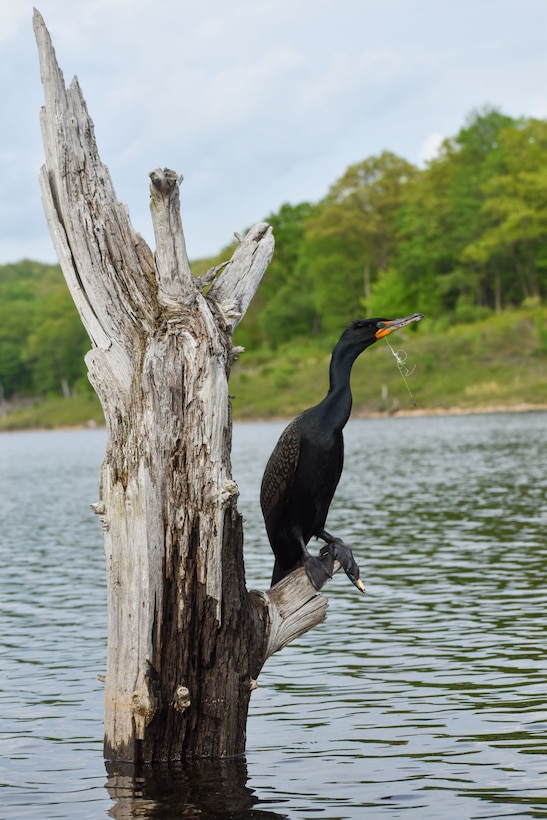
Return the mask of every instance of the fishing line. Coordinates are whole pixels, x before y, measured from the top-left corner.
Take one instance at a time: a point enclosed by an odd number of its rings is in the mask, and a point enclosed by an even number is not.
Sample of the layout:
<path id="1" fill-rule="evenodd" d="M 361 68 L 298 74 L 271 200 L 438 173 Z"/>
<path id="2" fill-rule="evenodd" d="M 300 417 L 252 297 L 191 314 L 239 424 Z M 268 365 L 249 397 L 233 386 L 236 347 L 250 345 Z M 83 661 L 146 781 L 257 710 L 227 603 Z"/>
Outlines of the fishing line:
<path id="1" fill-rule="evenodd" d="M 396 360 L 398 369 L 407 389 L 414 407 L 417 406 L 416 402 L 408 384 L 406 378 L 412 375 L 416 367 L 415 364 L 410 371 L 406 365 L 407 357 L 406 351 L 402 349 L 395 351 L 386 337 L 385 341 L 392 354 Z"/>

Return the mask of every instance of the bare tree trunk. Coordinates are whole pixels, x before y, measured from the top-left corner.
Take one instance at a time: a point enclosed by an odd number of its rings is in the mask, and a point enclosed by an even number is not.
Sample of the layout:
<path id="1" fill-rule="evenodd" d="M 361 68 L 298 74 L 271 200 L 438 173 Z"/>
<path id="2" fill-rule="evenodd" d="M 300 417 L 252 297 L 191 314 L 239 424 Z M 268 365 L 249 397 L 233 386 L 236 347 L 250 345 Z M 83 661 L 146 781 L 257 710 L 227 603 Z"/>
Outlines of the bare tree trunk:
<path id="1" fill-rule="evenodd" d="M 230 333 L 244 314 L 274 251 L 271 227 L 259 223 L 243 239 L 225 268 L 199 280 L 191 276 L 179 213 L 179 175 L 167 169 L 151 172 L 151 210 L 157 246 L 155 256 L 131 225 L 126 207 L 117 201 L 109 174 L 98 154 L 93 128 L 76 78 L 67 90 L 42 18 L 36 11 L 34 21 L 46 104 L 40 116 L 47 162 L 41 172 L 42 197 L 49 227 L 63 272 L 93 346 L 86 356 L 90 379 L 103 405 L 109 438 L 100 481 L 100 500 L 93 506 L 103 524 L 108 588 L 108 643 L 105 688 L 105 755 L 108 759 L 154 761 L 193 756 L 219 757 L 243 753 L 249 697 L 265 659 L 324 618 L 327 600 L 313 589 L 301 569 L 268 592 L 248 592 L 245 586 L 242 521 L 237 509 L 238 488 L 231 475 L 231 420 L 227 381 L 235 353 Z"/>

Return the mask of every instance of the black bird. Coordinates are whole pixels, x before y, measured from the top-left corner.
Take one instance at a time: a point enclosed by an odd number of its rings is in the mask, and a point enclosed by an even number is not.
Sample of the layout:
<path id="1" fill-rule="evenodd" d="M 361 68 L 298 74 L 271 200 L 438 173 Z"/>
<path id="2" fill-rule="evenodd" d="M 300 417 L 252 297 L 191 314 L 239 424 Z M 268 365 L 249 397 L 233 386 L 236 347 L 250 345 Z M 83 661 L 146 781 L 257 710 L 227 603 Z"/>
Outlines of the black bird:
<path id="1" fill-rule="evenodd" d="M 333 351 L 330 366 L 330 387 L 327 395 L 320 403 L 297 416 L 282 433 L 267 463 L 262 481 L 260 500 L 268 537 L 275 556 L 272 586 L 302 564 L 317 590 L 332 576 L 335 559 L 339 560 L 350 579 L 364 593 L 365 587 L 359 577 L 359 570 L 348 545 L 325 530 L 327 514 L 342 472 L 344 448 L 342 431 L 349 417 L 352 404 L 350 376 L 353 363 L 366 348 L 399 328 L 422 319 L 424 315 L 418 313 L 399 319 L 374 318 L 354 321 L 343 333 Z M 313 535 L 325 542 L 318 557 L 311 556 L 306 547 Z"/>

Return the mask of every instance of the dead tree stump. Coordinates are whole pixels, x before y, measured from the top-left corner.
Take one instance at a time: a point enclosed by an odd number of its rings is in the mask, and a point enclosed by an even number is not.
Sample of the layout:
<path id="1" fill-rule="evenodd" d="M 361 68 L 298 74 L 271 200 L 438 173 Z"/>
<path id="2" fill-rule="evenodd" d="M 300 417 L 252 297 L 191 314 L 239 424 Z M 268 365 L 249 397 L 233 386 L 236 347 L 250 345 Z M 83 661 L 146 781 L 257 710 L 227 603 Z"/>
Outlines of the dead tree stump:
<path id="1" fill-rule="evenodd" d="M 185 247 L 179 208 L 179 174 L 166 169 L 151 172 L 151 211 L 156 243 L 155 254 L 132 228 L 126 207 L 116 199 L 109 172 L 99 157 L 92 124 L 77 79 L 66 89 L 43 18 L 35 11 L 34 22 L 46 101 L 40 118 L 47 161 L 41 171 L 41 192 L 48 224 L 62 270 L 92 344 L 86 358 L 89 377 L 102 403 L 109 438 L 101 471 L 99 501 L 93 505 L 103 524 L 108 594 L 108 642 L 105 687 L 105 755 L 108 759 L 151 762 L 197 756 L 224 757 L 244 752 L 249 697 L 265 659 L 324 618 L 327 600 L 312 587 L 301 569 L 268 592 L 248 592 L 245 585 L 242 521 L 237 509 L 238 489 L 231 472 L 231 418 L 227 379 L 236 354 L 230 335 L 246 310 L 274 251 L 271 227 L 258 223 L 241 241 L 229 263 L 199 280 L 192 276 Z"/>

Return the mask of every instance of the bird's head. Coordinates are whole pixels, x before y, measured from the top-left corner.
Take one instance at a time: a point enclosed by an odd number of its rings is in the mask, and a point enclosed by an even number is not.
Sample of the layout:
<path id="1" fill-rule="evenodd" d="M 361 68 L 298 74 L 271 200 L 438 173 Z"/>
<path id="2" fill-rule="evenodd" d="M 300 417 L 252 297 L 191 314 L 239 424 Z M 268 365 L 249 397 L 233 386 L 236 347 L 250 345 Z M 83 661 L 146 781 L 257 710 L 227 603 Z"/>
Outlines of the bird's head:
<path id="1" fill-rule="evenodd" d="M 414 313 L 412 315 L 397 319 L 381 318 L 371 318 L 354 321 L 343 333 L 340 341 L 352 347 L 356 347 L 362 350 L 376 342 L 377 340 L 385 337 L 404 326 L 420 321 L 424 316 L 420 313 Z"/>

